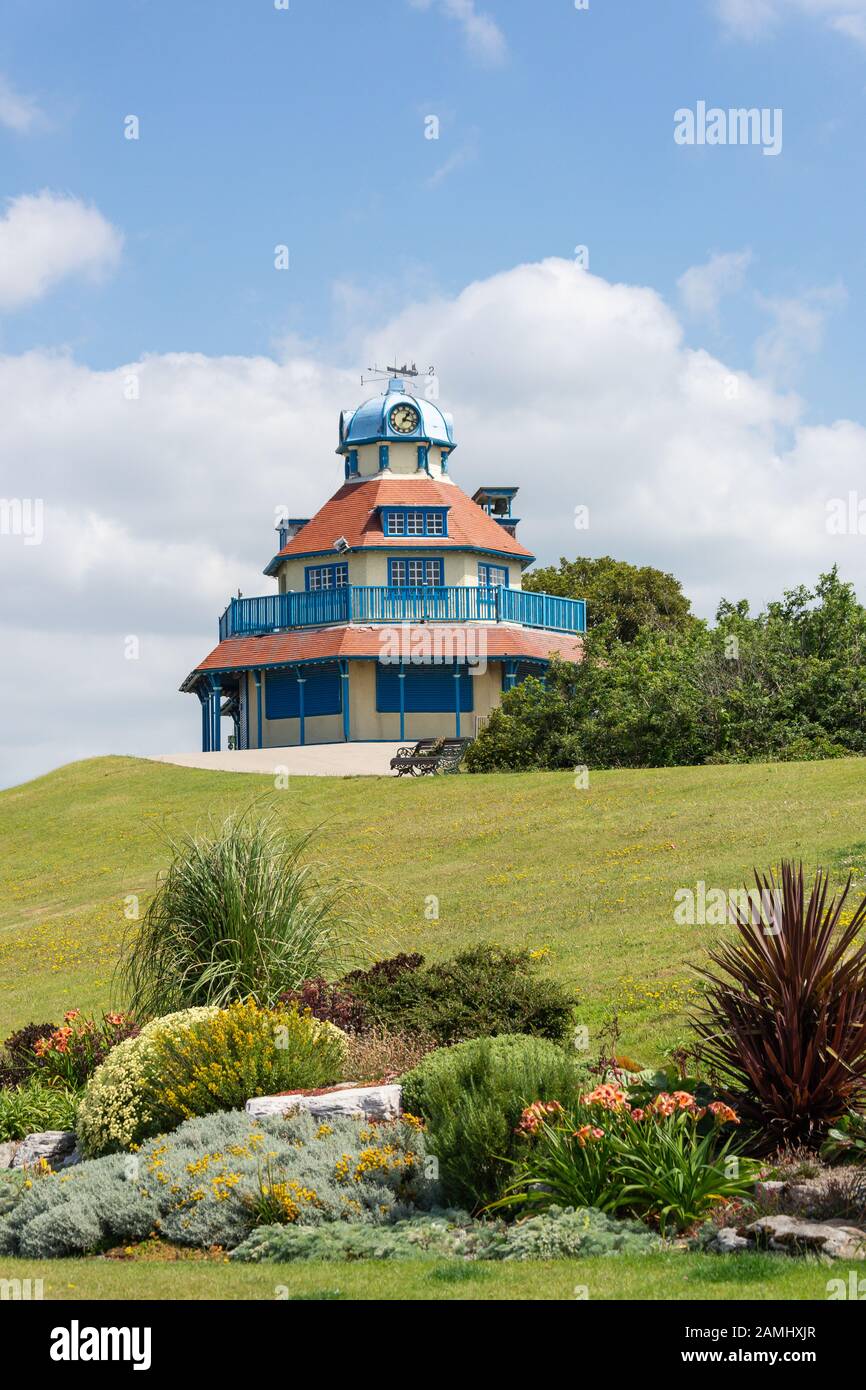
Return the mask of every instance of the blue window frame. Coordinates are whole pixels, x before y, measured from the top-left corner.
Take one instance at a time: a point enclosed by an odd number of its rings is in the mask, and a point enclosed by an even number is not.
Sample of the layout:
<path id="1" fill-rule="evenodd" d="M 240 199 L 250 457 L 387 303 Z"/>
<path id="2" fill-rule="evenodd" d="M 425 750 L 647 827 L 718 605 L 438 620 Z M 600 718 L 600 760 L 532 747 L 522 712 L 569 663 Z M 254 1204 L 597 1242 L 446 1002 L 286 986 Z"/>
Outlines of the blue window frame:
<path id="1" fill-rule="evenodd" d="M 420 665 L 406 664 L 402 679 L 404 687 L 404 710 L 408 713 L 455 713 L 456 703 L 455 685 L 459 686 L 461 714 L 473 711 L 473 678 L 466 668 L 461 668 L 459 678 L 455 680 L 454 665 Z M 376 712 L 391 713 L 400 712 L 400 687 L 401 679 L 398 665 L 377 663 L 376 674 Z"/>
<path id="2" fill-rule="evenodd" d="M 479 563 L 478 570 L 478 580 L 480 586 L 500 586 L 509 587 L 509 573 L 507 567 L 484 563 Z"/>
<path id="3" fill-rule="evenodd" d="M 347 476 L 357 475 L 359 471 L 359 453 L 357 449 L 350 449 L 347 456 L 346 467 Z"/>
<path id="4" fill-rule="evenodd" d="M 391 557 L 388 561 L 388 583 L 390 587 L 441 587 L 443 583 L 443 562 L 441 558 L 412 557 L 401 558 Z"/>
<path id="5" fill-rule="evenodd" d="M 386 444 L 380 444 L 379 449 L 379 468 L 381 472 L 389 468 L 389 446 Z"/>
<path id="6" fill-rule="evenodd" d="M 304 718 L 319 715 L 340 714 L 342 709 L 340 675 L 336 663 L 299 668 L 304 682 Z M 299 683 L 295 669 L 284 671 L 265 671 L 265 709 L 267 719 L 300 718 L 300 698 Z"/>
<path id="7" fill-rule="evenodd" d="M 397 508 L 384 508 L 382 512 L 384 534 L 390 536 L 447 536 L 447 508 L 427 508 L 419 509 L 404 507 Z"/>
<path id="8" fill-rule="evenodd" d="M 348 562 L 340 562 L 332 564 L 305 567 L 305 590 L 310 591 L 347 587 L 348 583 Z"/>

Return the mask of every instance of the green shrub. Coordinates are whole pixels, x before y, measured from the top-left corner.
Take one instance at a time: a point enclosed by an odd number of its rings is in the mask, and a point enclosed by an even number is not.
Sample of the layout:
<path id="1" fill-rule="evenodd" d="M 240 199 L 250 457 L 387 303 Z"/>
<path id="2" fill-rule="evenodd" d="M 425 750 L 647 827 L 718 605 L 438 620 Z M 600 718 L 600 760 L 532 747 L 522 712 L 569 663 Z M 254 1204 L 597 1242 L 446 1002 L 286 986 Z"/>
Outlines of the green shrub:
<path id="1" fill-rule="evenodd" d="M 167 1241 L 191 1247 L 233 1249 L 256 1225 L 264 1185 L 298 1188 L 312 1195 L 311 1199 L 283 1212 L 284 1220 L 318 1224 L 335 1221 L 381 1224 L 400 1220 L 435 1203 L 439 1188 L 425 1173 L 424 1137 L 414 1125 L 400 1121 L 374 1128 L 344 1117 L 325 1125 L 306 1114 L 257 1122 L 240 1111 L 188 1121 L 173 1133 L 147 1141 L 137 1154 L 113 1155 L 80 1164 L 61 1173 L 38 1178 L 0 1222 L 0 1254 L 57 1259 L 144 1240 L 154 1232 Z"/>
<path id="2" fill-rule="evenodd" d="M 194 1022 L 217 1015 L 217 1009 L 212 1007 L 180 1011 L 152 1021 L 143 1028 L 138 1036 L 118 1045 L 94 1074 L 80 1098 L 76 1128 L 81 1151 L 87 1157 L 96 1157 L 129 1149 L 148 1133 L 152 1120 L 144 1088 L 146 1064 L 154 1049 L 155 1039 L 159 1034 L 182 1033 Z"/>
<path id="3" fill-rule="evenodd" d="M 169 841 L 172 860 L 159 882 L 142 924 L 133 930 L 124 945 L 120 975 L 134 1012 L 141 1017 L 162 1015 L 191 1006 L 220 1005 L 252 997 L 263 1006 L 275 1005 L 281 992 L 344 965 L 356 933 L 343 909 L 348 885 L 324 882 L 304 857 L 311 836 L 289 840 L 277 820 L 233 816 L 209 835 Z"/>
<path id="4" fill-rule="evenodd" d="M 250 1096 L 324 1087 L 341 1079 L 346 1058 L 346 1038 L 335 1026 L 299 1014 L 296 1009 L 262 1009 L 252 1000 L 231 1005 L 182 1029 L 156 1031 L 143 1068 L 143 1084 L 150 1116 L 149 1133 L 164 1132 L 174 1128 L 183 1120 L 220 1111 L 242 1109 Z"/>
<path id="5" fill-rule="evenodd" d="M 520 1141 L 515 1131 L 524 1108 L 536 1100 L 559 1100 L 566 1103 L 575 1096 L 586 1077 L 573 1056 L 548 1040 L 520 1035 L 473 1039 L 432 1053 L 401 1079 L 404 1110 L 423 1118 L 428 1127 L 427 1149 L 438 1158 L 445 1199 L 457 1205 L 476 1209 L 498 1198 Z"/>
<path id="6" fill-rule="evenodd" d="M 821 1150 L 821 1157 L 828 1162 L 844 1161 L 851 1163 L 866 1163 L 866 1114 L 853 1112 L 842 1116 L 829 1131 Z"/>
<path id="7" fill-rule="evenodd" d="M 660 1248 L 661 1243 L 658 1237 L 639 1221 L 617 1218 L 593 1208 L 563 1209 L 553 1206 L 544 1213 L 509 1227 L 506 1250 L 503 1258 L 509 1260 L 546 1259 L 621 1254 L 644 1254 Z"/>
<path id="8" fill-rule="evenodd" d="M 32 1133 L 47 1130 L 69 1130 L 75 1127 L 77 1097 L 63 1087 L 46 1085 L 34 1078 L 22 1085 L 9 1089 L 0 1090 L 0 1142 L 23 1138 Z"/>
<path id="9" fill-rule="evenodd" d="M 385 1227 L 337 1224 L 313 1228 L 301 1226 L 272 1226 L 257 1228 L 232 1254 L 232 1259 L 242 1262 L 275 1262 L 313 1260 L 397 1259 L 448 1259 L 467 1262 L 502 1260 L 510 1261 L 644 1253 L 661 1248 L 659 1239 L 638 1222 L 618 1220 L 593 1209 L 553 1210 L 510 1227 L 499 1221 L 474 1221 L 464 1214 L 418 1215 Z"/>
<path id="10" fill-rule="evenodd" d="M 0 1219 L 11 1212 L 19 1200 L 24 1190 L 24 1184 L 28 1176 L 27 1170 L 21 1168 L 0 1170 Z"/>
<path id="11" fill-rule="evenodd" d="M 117 1047 L 93 1076 L 80 1101 L 77 1133 L 83 1153 L 90 1158 L 135 1147 L 145 1138 L 172 1129 L 184 1119 L 242 1107 L 251 1096 L 327 1085 L 341 1077 L 345 1054 L 345 1040 L 334 1026 L 303 1017 L 292 1010 L 263 1010 L 251 1001 L 221 1010 L 211 1007 L 184 1011 L 150 1022 L 137 1038 Z"/>
<path id="12" fill-rule="evenodd" d="M 535 962 L 528 951 L 512 951 L 481 944 L 440 963 L 423 966 L 421 957 L 398 957 L 392 962 L 380 962 L 370 970 L 353 972 L 340 983 L 365 1007 L 369 1024 L 393 1031 L 426 1033 L 442 1045 L 480 1036 L 527 1033 L 557 1041 L 565 1039 L 572 1025 L 573 999 L 554 981 L 539 976 Z M 385 969 L 402 962 L 400 969 Z"/>

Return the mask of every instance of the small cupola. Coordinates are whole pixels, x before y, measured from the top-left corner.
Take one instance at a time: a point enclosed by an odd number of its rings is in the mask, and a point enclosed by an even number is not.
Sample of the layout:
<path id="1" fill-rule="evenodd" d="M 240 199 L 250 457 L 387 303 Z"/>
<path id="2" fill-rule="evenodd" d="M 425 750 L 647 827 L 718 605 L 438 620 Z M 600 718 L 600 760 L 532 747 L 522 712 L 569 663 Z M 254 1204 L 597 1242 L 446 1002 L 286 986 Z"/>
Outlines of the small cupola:
<path id="1" fill-rule="evenodd" d="M 515 537 L 519 518 L 513 516 L 512 512 L 513 500 L 519 490 L 517 486 L 488 486 L 478 488 L 471 499 L 499 524 L 509 534 Z"/>
<path id="2" fill-rule="evenodd" d="M 346 480 L 360 480 L 378 473 L 439 477 L 447 476 L 449 456 L 455 447 L 452 417 L 425 395 L 416 393 L 410 378 L 419 374 L 413 369 L 405 368 L 390 372 L 383 393 L 365 401 L 353 411 L 343 411 L 340 417 L 337 453 L 344 456 Z"/>

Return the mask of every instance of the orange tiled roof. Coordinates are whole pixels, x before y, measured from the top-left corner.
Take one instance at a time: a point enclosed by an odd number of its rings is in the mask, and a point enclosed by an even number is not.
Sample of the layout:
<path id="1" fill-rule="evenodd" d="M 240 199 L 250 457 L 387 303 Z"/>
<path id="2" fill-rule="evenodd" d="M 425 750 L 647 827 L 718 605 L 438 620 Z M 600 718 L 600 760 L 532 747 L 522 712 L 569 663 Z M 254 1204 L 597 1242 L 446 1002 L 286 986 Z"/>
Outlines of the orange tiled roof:
<path id="1" fill-rule="evenodd" d="M 261 636 L 229 638 L 220 643 L 193 672 L 228 670 L 342 658 L 378 658 L 381 652 L 381 627 L 348 626 L 277 633 Z M 441 641 L 451 643 L 458 653 L 468 627 L 481 628 L 486 634 L 486 659 L 518 658 L 547 660 L 556 651 L 564 660 L 581 661 L 583 653 L 582 637 L 571 634 L 547 632 L 505 625 L 466 625 L 427 624 L 409 626 L 407 639 L 410 644 L 416 631 L 429 639 L 431 634 L 441 634 Z M 476 640 L 473 650 L 482 652 Z"/>
<path id="2" fill-rule="evenodd" d="M 332 551 L 335 539 L 343 536 L 352 548 L 378 547 L 420 549 L 469 548 L 493 551 L 509 555 L 528 563 L 535 557 L 456 485 L 429 478 L 374 478 L 344 484 L 321 509 L 279 552 L 280 558 Z M 448 535 L 444 537 L 385 537 L 377 507 L 388 506 L 448 506 Z"/>

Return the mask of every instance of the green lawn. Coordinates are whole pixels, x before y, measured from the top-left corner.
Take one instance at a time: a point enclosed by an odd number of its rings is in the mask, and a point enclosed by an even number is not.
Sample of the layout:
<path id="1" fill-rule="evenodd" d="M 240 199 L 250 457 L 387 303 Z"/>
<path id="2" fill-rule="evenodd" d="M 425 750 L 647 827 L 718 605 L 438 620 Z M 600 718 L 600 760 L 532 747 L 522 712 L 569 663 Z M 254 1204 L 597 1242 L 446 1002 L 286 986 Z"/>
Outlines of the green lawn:
<path id="1" fill-rule="evenodd" d="M 129 894 L 146 900 L 166 856 L 165 836 L 253 804 L 272 807 L 293 832 L 319 827 L 318 856 L 340 872 L 364 880 L 370 956 L 417 949 L 434 958 L 481 939 L 543 950 L 546 967 L 580 991 L 579 1018 L 594 1031 L 613 1007 L 620 1013 L 622 1048 L 648 1063 L 684 1034 L 696 965 L 719 928 L 676 926 L 673 892 L 703 879 L 708 886 L 734 890 L 752 871 L 790 855 L 841 870 L 866 864 L 866 763 L 860 760 L 784 765 L 593 773 L 589 790 L 577 790 L 570 774 L 451 777 L 417 781 L 296 779 L 279 792 L 267 777 L 194 771 L 127 758 L 101 758 L 73 765 L 0 795 L 0 1036 L 29 1020 L 57 1020 L 66 1008 L 101 1009 L 118 1002 L 110 987 Z M 727 1258 L 673 1255 L 498 1265 L 381 1263 L 244 1266 L 195 1260 L 165 1263 L 93 1259 L 50 1262 L 0 1260 L 0 1278 L 44 1278 L 47 1298 L 276 1298 L 278 1285 L 304 1299 L 573 1299 L 582 1285 L 591 1299 L 824 1299 L 829 1273 L 819 1265 L 764 1256 Z M 424 915 L 431 894 L 439 899 L 439 920 Z"/>
<path id="2" fill-rule="evenodd" d="M 434 958 L 481 939 L 546 951 L 545 966 L 581 992 L 580 1019 L 594 1030 L 613 1006 L 620 1012 L 623 1049 L 651 1062 L 684 1033 L 685 1010 L 695 986 L 692 969 L 719 928 L 675 925 L 672 894 L 702 879 L 710 886 L 736 889 L 756 866 L 774 865 L 786 854 L 838 868 L 866 863 L 866 763 L 856 758 L 829 762 L 592 773 L 589 790 L 576 790 L 571 774 L 552 773 L 448 777 L 422 780 L 297 778 L 279 792 L 268 777 L 192 770 L 113 756 L 79 763 L 0 794 L 0 1036 L 29 1020 L 56 1020 L 67 1007 L 103 1008 L 113 1001 L 111 982 L 128 894 L 139 894 L 143 906 L 166 856 L 164 836 L 252 804 L 274 807 L 291 831 L 320 826 L 317 855 L 340 871 L 365 881 L 370 956 L 417 949 Z M 424 917 L 429 895 L 439 898 L 439 921 Z"/>
<path id="3" fill-rule="evenodd" d="M 195 1261 L 134 1263 L 100 1258 L 52 1261 L 0 1259 L 0 1279 L 44 1280 L 43 1297 L 56 1300 L 133 1299 L 194 1300 L 198 1299 L 413 1300 L 644 1300 L 667 1301 L 754 1300 L 822 1300 L 827 1298 L 827 1281 L 848 1271 L 828 1269 L 819 1263 L 768 1255 L 717 1256 L 675 1254 L 487 1264 L 444 1261 L 376 1261 L 259 1265 L 224 1264 Z"/>

